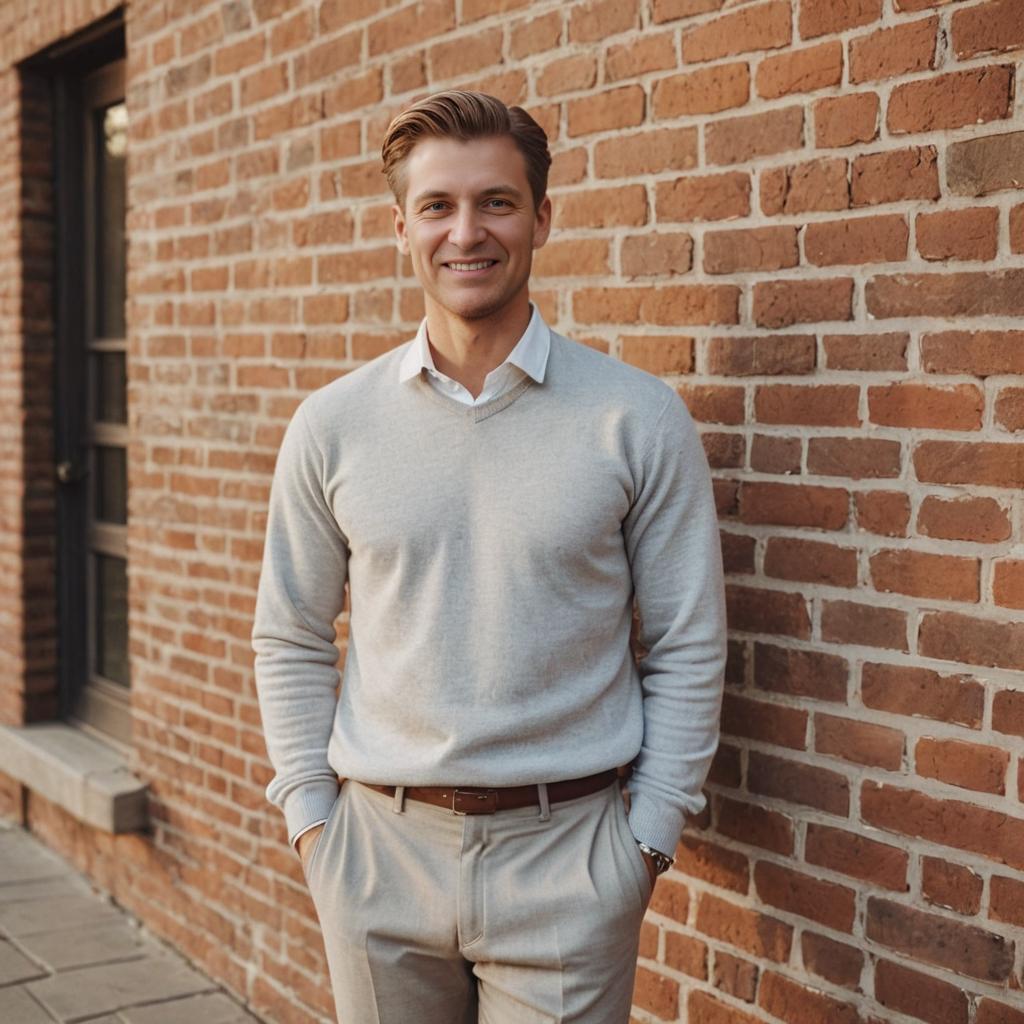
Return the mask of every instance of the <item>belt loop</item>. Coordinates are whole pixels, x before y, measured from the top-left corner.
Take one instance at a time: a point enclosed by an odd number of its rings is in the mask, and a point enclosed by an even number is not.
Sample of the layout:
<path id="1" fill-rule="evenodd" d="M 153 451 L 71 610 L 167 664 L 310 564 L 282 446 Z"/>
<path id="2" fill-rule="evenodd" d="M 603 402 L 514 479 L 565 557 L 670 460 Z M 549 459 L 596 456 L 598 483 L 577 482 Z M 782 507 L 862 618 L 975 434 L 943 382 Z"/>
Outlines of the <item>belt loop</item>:
<path id="1" fill-rule="evenodd" d="M 539 783 L 537 786 L 540 809 L 539 820 L 546 821 L 550 819 L 550 808 L 548 796 L 547 783 Z"/>
<path id="2" fill-rule="evenodd" d="M 393 809 L 394 813 L 403 813 L 404 807 L 405 787 L 400 785 L 395 787 Z"/>

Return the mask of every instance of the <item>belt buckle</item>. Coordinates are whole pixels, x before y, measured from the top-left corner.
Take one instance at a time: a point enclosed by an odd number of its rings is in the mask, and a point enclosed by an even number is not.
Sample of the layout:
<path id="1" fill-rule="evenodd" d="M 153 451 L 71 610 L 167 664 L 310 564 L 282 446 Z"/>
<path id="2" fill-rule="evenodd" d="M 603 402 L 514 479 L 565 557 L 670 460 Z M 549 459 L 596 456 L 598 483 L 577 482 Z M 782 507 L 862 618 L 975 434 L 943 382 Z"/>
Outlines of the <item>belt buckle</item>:
<path id="1" fill-rule="evenodd" d="M 452 807 L 453 813 L 457 815 L 476 814 L 492 814 L 497 811 L 498 791 L 494 789 L 460 789 L 456 788 L 453 792 Z"/>

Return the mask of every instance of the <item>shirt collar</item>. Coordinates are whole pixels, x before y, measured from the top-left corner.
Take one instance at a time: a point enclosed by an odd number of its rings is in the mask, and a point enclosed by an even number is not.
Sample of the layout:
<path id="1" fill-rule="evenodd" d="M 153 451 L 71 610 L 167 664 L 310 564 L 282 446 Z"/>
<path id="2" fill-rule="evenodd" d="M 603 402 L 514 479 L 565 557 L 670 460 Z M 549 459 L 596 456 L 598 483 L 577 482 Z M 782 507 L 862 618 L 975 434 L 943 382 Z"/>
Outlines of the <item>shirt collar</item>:
<path id="1" fill-rule="evenodd" d="M 531 302 L 531 318 L 525 331 L 504 361 L 517 366 L 539 383 L 543 383 L 550 346 L 549 329 L 535 304 Z M 403 382 L 419 375 L 424 368 L 436 370 L 428 342 L 426 316 L 420 324 L 416 335 L 408 347 L 399 364 L 399 380 Z"/>

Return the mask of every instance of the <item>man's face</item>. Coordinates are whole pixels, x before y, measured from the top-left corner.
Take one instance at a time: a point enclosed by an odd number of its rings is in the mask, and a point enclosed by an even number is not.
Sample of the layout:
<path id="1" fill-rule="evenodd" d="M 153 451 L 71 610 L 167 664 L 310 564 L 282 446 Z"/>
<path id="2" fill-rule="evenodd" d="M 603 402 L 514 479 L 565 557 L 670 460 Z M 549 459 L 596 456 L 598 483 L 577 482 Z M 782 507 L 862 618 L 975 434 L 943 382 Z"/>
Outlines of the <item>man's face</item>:
<path id="1" fill-rule="evenodd" d="M 404 166 L 405 203 L 392 207 L 399 250 L 411 258 L 414 272 L 425 292 L 428 312 L 432 303 L 467 321 L 525 310 L 533 250 L 546 242 L 550 226 L 551 206 L 547 196 L 535 211 L 524 159 L 511 138 L 502 136 L 463 141 L 430 137 L 414 145 Z"/>

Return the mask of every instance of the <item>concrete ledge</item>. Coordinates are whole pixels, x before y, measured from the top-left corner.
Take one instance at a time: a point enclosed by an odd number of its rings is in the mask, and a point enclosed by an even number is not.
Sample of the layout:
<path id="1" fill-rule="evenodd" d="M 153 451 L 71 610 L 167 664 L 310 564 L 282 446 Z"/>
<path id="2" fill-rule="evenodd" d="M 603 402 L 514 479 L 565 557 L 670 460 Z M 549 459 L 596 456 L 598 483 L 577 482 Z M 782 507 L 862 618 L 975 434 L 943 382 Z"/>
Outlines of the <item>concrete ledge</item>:
<path id="1" fill-rule="evenodd" d="M 121 754 L 92 736 L 64 722 L 45 722 L 18 727 L 0 725 L 0 770 L 62 807 L 83 823 L 109 833 L 128 832 L 146 828 L 148 824 L 147 785 L 129 771 Z"/>

